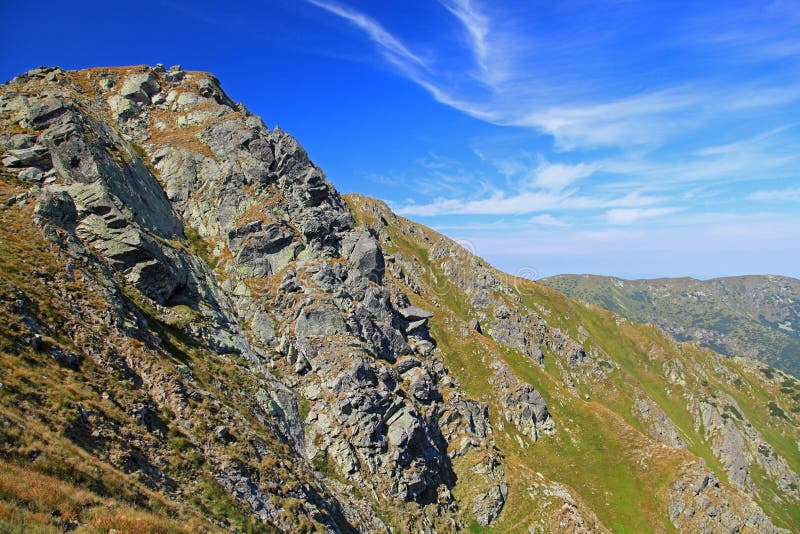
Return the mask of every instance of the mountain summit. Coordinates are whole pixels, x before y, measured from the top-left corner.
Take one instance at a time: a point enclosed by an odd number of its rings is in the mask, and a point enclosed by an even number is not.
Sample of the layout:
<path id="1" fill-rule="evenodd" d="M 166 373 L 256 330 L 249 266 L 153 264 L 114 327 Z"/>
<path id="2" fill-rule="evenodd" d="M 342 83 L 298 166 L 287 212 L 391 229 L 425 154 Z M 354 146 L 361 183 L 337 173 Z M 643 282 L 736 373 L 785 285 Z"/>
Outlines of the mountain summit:
<path id="1" fill-rule="evenodd" d="M 755 360 L 724 357 L 692 344 L 677 343 L 657 329 L 570 299 L 547 287 L 503 274 L 440 234 L 393 214 L 383 203 L 362 196 L 340 196 L 296 140 L 229 99 L 212 74 L 139 66 L 72 71 L 39 67 L 0 87 L 1 208 L 0 219 L 0 527 L 11 531 L 38 522 L 45 529 L 142 532 L 283 531 L 291 532 L 600 531 L 779 531 L 800 525 L 799 381 Z"/>

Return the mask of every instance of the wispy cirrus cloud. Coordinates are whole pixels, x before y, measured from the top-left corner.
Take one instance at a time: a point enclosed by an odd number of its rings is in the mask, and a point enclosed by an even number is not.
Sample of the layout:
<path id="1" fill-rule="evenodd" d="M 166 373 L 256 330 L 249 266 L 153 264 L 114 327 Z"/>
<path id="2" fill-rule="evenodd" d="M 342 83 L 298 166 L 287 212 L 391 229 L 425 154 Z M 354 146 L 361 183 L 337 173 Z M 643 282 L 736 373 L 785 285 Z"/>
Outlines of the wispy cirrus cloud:
<path id="1" fill-rule="evenodd" d="M 740 82 L 734 91 L 710 77 L 701 84 L 673 77 L 667 83 L 644 88 L 625 82 L 626 70 L 641 67 L 620 62 L 608 65 L 619 73 L 611 78 L 589 62 L 577 63 L 574 58 L 583 54 L 597 55 L 598 47 L 609 46 L 602 35 L 593 41 L 576 32 L 580 24 L 593 22 L 593 10 L 575 7 L 564 14 L 577 20 L 560 20 L 565 35 L 531 35 L 500 17 L 492 17 L 493 6 L 474 0 L 438 0 L 445 10 L 459 21 L 467 36 L 467 49 L 478 68 L 478 76 L 464 76 L 464 72 L 449 70 L 446 61 L 439 61 L 440 69 L 433 68 L 375 20 L 357 10 L 324 0 L 307 1 L 351 22 L 368 36 L 401 72 L 428 91 L 440 102 L 482 120 L 496 124 L 529 127 L 551 136 L 561 150 L 616 146 L 658 145 L 731 110 L 784 105 L 800 100 L 800 93 L 783 79 L 747 85 Z M 760 36 L 739 19 L 735 9 L 730 21 L 726 28 L 715 31 L 720 25 L 708 25 L 704 16 L 698 15 L 694 23 L 680 28 L 684 39 L 671 45 L 677 49 L 684 47 L 696 52 L 696 46 L 704 45 L 712 57 L 721 43 L 734 43 L 745 48 L 749 44 L 766 42 L 790 51 L 800 45 L 797 30 L 800 24 L 789 19 L 780 38 L 768 38 L 769 25 L 759 28 Z M 562 57 L 571 60 L 573 72 L 565 73 L 559 64 Z M 781 13 L 787 11 L 771 5 L 772 12 Z M 646 7 L 629 5 L 646 14 Z M 655 30 L 664 21 L 651 21 Z"/>
<path id="2" fill-rule="evenodd" d="M 781 189 L 772 189 L 755 191 L 746 197 L 750 200 L 776 202 L 800 202 L 800 187 L 789 187 Z"/>
<path id="3" fill-rule="evenodd" d="M 616 176 L 614 180 L 599 187 L 609 190 L 625 190 L 633 188 L 651 191 L 684 190 L 687 184 L 706 186 L 718 186 L 728 189 L 736 183 L 800 179 L 798 168 L 800 164 L 800 140 L 787 134 L 797 127 L 799 123 L 793 123 L 726 143 L 701 146 L 684 151 L 677 157 L 672 153 L 662 156 L 642 152 L 619 155 L 596 162 L 604 171 Z"/>
<path id="4" fill-rule="evenodd" d="M 483 73 L 488 72 L 490 67 L 489 62 L 489 45 L 487 39 L 490 29 L 488 16 L 482 13 L 475 3 L 470 0 L 440 0 L 441 4 L 460 21 L 468 34 L 470 46 L 472 49 L 477 64 Z"/>
<path id="5" fill-rule="evenodd" d="M 538 225 L 552 227 L 566 227 L 570 225 L 562 220 L 555 217 L 547 213 L 543 213 L 545 214 L 537 215 L 531 218 L 529 222 Z"/>
<path id="6" fill-rule="evenodd" d="M 652 219 L 675 213 L 682 209 L 675 207 L 662 207 L 660 208 L 640 208 L 614 209 L 607 211 L 607 216 L 609 223 L 619 225 L 628 225 L 636 223 L 646 219 Z"/>
<path id="7" fill-rule="evenodd" d="M 533 180 L 534 185 L 548 191 L 559 192 L 582 179 L 591 175 L 599 168 L 595 165 L 591 165 L 584 163 L 574 164 L 574 165 L 559 163 L 544 163 L 534 171 Z"/>
<path id="8" fill-rule="evenodd" d="M 411 202 L 393 205 L 393 210 L 402 215 L 422 216 L 427 217 L 446 215 L 517 215 L 528 214 L 550 210 L 593 210 L 618 207 L 631 207 L 646 206 L 661 203 L 665 199 L 661 197 L 642 195 L 634 192 L 619 196 L 603 198 L 595 196 L 578 195 L 575 190 L 556 193 L 544 191 L 525 191 L 511 195 L 495 190 L 489 196 L 482 198 L 447 199 L 441 198 L 429 203 L 419 204 Z"/>
<path id="9" fill-rule="evenodd" d="M 721 145 L 709 146 L 696 150 L 693 154 L 699 156 L 714 156 L 734 154 L 760 147 L 764 147 L 766 143 L 780 134 L 787 131 L 800 126 L 800 122 L 794 122 L 745 138 Z"/>
<path id="10" fill-rule="evenodd" d="M 383 56 L 395 65 L 404 69 L 410 64 L 427 69 L 426 62 L 407 48 L 400 40 L 395 37 L 374 19 L 359 11 L 338 3 L 321 0 L 306 0 L 311 4 L 327 11 L 349 22 L 362 31 L 374 42 L 378 45 Z"/>
<path id="11" fill-rule="evenodd" d="M 674 133 L 675 129 L 686 128 L 689 117 L 683 117 L 670 123 L 664 120 L 665 116 L 696 107 L 700 102 L 699 96 L 685 87 L 641 94 L 614 101 L 580 105 L 551 107 L 535 111 L 514 121 L 515 125 L 535 127 L 553 136 L 559 149 L 570 150 L 580 147 L 629 146 L 653 144 L 663 141 L 664 137 Z"/>

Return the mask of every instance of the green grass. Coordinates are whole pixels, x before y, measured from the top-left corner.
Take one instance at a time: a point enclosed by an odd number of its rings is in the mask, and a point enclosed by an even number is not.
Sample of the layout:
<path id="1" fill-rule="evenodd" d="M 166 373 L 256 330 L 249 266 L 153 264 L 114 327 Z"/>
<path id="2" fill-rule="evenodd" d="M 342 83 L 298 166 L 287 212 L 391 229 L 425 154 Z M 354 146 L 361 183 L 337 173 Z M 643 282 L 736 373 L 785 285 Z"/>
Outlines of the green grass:
<path id="1" fill-rule="evenodd" d="M 680 328 L 702 328 L 717 333 L 716 339 L 698 338 L 701 344 L 722 354 L 740 356 L 743 350 L 754 350 L 757 358 L 773 366 L 800 375 L 800 336 L 779 329 L 779 317 L 793 321 L 800 319 L 786 295 L 800 295 L 800 282 L 790 278 L 775 280 L 760 276 L 738 277 L 705 282 L 689 279 L 671 279 L 620 281 L 614 278 L 597 276 L 559 275 L 541 280 L 571 297 L 601 306 L 636 321 L 645 322 L 654 320 L 662 327 L 674 331 Z M 701 292 L 704 296 L 696 298 Z"/>
<path id="2" fill-rule="evenodd" d="M 341 475 L 338 472 L 335 465 L 331 461 L 327 454 L 320 452 L 313 457 L 312 464 L 315 470 L 316 471 L 326 477 L 337 479 L 341 479 Z"/>
<path id="3" fill-rule="evenodd" d="M 770 415 L 773 417 L 778 417 L 787 421 L 791 421 L 787 416 L 784 410 L 780 407 L 774 401 L 770 401 L 767 405 L 769 409 Z"/>
<path id="4" fill-rule="evenodd" d="M 475 534 L 485 534 L 490 533 L 495 531 L 494 529 L 480 525 L 477 521 L 473 520 L 468 524 L 468 532 Z"/>
<path id="5" fill-rule="evenodd" d="M 766 514 L 771 517 L 776 526 L 788 529 L 791 531 L 800 525 L 800 506 L 786 502 L 774 481 L 770 479 L 764 471 L 758 465 L 750 467 L 750 474 L 754 483 L 758 489 L 759 496 L 756 500 Z"/>
<path id="6" fill-rule="evenodd" d="M 228 525 L 237 531 L 249 534 L 275 533 L 279 531 L 270 525 L 263 524 L 250 515 L 246 515 L 241 512 L 243 504 L 235 500 L 214 480 L 210 478 L 205 478 L 201 485 L 202 494 L 199 498 L 195 498 L 196 505 L 210 516 Z"/>
<path id="7" fill-rule="evenodd" d="M 573 485 L 608 526 L 619 529 L 629 528 L 631 532 L 648 528 L 653 517 L 641 514 L 642 507 L 652 507 L 653 494 L 648 499 L 645 483 L 638 478 L 638 468 L 635 463 L 618 462 L 620 457 L 612 452 L 625 447 L 625 443 L 608 433 L 608 421 L 597 415 L 596 409 L 564 392 L 559 380 L 555 380 L 524 356 L 509 349 L 504 349 L 505 360 L 517 374 L 540 391 L 553 412 L 556 421 L 572 420 L 580 435 L 577 443 L 559 438 L 544 438 L 530 449 L 520 449 L 515 440 L 504 440 L 503 450 L 514 450 L 527 465 L 534 465 L 547 476 Z M 491 399 L 493 390 L 486 380 L 485 367 L 479 356 L 487 349 L 474 341 L 455 338 L 442 321 L 446 318 L 437 315 L 431 322 L 433 335 L 445 353 L 447 366 L 453 370 L 468 393 L 478 398 Z M 427 282 L 446 290 L 441 292 L 440 300 L 465 321 L 469 315 L 469 309 L 460 290 L 445 280 L 448 278 L 434 269 Z M 407 256 L 415 254 L 424 266 L 430 266 L 413 245 L 403 238 L 392 235 L 392 241 Z M 611 495 L 594 498 L 599 488 L 607 488 Z M 557 398 L 551 392 L 560 391 Z M 545 358 L 550 366 L 553 359 Z"/>
<path id="8" fill-rule="evenodd" d="M 184 228 L 184 233 L 190 252 L 200 257 L 212 269 L 214 269 L 217 263 L 217 258 L 213 256 L 211 249 L 211 245 L 200 235 L 198 230 L 190 226 L 186 225 Z"/>
<path id="9" fill-rule="evenodd" d="M 667 468 L 661 467 L 661 475 L 649 474 L 647 479 L 643 479 L 643 473 L 634 458 L 635 452 L 641 444 L 631 440 L 633 433 L 624 431 L 625 423 L 614 414 L 592 403 L 585 402 L 561 390 L 562 386 L 538 366 L 530 364 L 525 357 L 512 350 L 507 350 L 505 360 L 520 377 L 533 385 L 542 394 L 559 426 L 556 436 L 543 438 L 529 449 L 521 449 L 511 440 L 502 449 L 513 448 L 528 465 L 533 465 L 548 478 L 566 483 L 575 488 L 605 525 L 617 532 L 642 532 L 651 530 L 653 521 L 663 513 L 653 506 L 658 492 L 667 481 L 670 469 L 676 466 L 668 463 Z"/>
<path id="10" fill-rule="evenodd" d="M 312 404 L 309 400 L 299 395 L 298 394 L 297 399 L 299 416 L 302 421 L 305 421 L 310 411 Z"/>
<path id="11" fill-rule="evenodd" d="M 559 317 L 563 322 L 563 327 L 568 328 L 570 324 L 583 324 L 590 334 L 589 342 L 600 347 L 621 366 L 622 376 L 611 376 L 616 386 L 614 399 L 609 396 L 609 388 L 596 389 L 592 397 L 621 415 L 631 426 L 642 431 L 641 424 L 631 414 L 631 407 L 634 399 L 632 389 L 634 385 L 645 391 L 659 406 L 676 426 L 691 452 L 704 459 L 722 480 L 727 480 L 726 472 L 703 437 L 695 433 L 693 417 L 686 408 L 681 389 L 668 383 L 663 374 L 663 357 L 652 360 L 642 351 L 641 344 L 647 344 L 667 355 L 675 355 L 675 350 L 657 329 L 651 326 L 634 324 L 618 326 L 614 315 L 602 309 L 570 304 L 547 289 L 534 296 L 529 293 L 523 295 L 527 305 L 533 307 L 534 302 L 543 303 L 549 308 L 560 311 Z"/>

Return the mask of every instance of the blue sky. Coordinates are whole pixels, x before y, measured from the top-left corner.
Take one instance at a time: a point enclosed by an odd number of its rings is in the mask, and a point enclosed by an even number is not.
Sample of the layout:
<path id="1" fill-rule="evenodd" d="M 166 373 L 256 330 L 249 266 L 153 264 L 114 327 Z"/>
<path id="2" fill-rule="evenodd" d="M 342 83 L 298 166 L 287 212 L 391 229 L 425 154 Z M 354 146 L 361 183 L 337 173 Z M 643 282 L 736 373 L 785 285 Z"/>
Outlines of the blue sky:
<path id="1" fill-rule="evenodd" d="M 280 0 L 257 2 L 173 2 L 125 3 L 111 9 L 108 2 L 38 2 L 32 6 L 0 5 L 0 78 L 7 79 L 38 64 L 69 68 L 162 62 L 215 73 L 234 99 L 240 100 L 272 126 L 277 124 L 297 137 L 341 192 L 358 192 L 384 199 L 399 213 L 440 230 L 506 271 L 536 277 L 565 272 L 587 272 L 631 277 L 682 276 L 708 277 L 751 273 L 800 274 L 800 1 L 750 2 L 566 1 L 530 2 L 473 0 L 387 1 Z"/>

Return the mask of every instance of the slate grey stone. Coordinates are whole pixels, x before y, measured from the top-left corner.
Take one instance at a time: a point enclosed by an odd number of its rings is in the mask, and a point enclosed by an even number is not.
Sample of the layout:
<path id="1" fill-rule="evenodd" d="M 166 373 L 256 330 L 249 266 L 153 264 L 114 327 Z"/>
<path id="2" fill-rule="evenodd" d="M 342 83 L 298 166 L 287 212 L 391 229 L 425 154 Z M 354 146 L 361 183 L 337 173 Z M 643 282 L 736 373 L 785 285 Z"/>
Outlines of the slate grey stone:
<path id="1" fill-rule="evenodd" d="M 65 191 L 47 191 L 41 195 L 34 210 L 35 214 L 48 220 L 54 224 L 70 231 L 74 231 L 78 215 L 74 201 Z"/>
<path id="2" fill-rule="evenodd" d="M 422 309 L 416 306 L 408 306 L 410 307 L 402 308 L 398 309 L 398 311 L 403 318 L 409 321 L 415 321 L 427 319 L 433 317 L 434 315 L 432 312 Z"/>
<path id="3" fill-rule="evenodd" d="M 403 374 L 413 368 L 421 365 L 421 363 L 418 359 L 411 357 L 406 357 L 399 360 L 396 365 L 396 369 L 399 374 Z"/>
<path id="4" fill-rule="evenodd" d="M 7 156 L 3 159 L 3 165 L 13 168 L 30 167 L 35 167 L 46 170 L 52 168 L 52 161 L 50 153 L 46 146 L 34 145 L 27 148 L 18 149 L 9 151 Z"/>
<path id="5" fill-rule="evenodd" d="M 43 173 L 41 169 L 34 167 L 29 167 L 24 169 L 19 173 L 18 177 L 22 180 L 27 182 L 40 183 L 43 179 Z"/>
<path id="6" fill-rule="evenodd" d="M 385 264 L 382 251 L 375 237 L 369 231 L 363 231 L 354 235 L 350 240 L 350 244 L 344 243 L 345 248 L 344 254 L 361 276 L 373 282 L 380 283 L 383 277 L 385 268 Z"/>
<path id="7" fill-rule="evenodd" d="M 321 307 L 305 309 L 298 316 L 295 326 L 296 335 L 300 337 L 327 336 L 346 333 L 347 329 L 345 322 L 341 315 L 332 309 Z"/>

